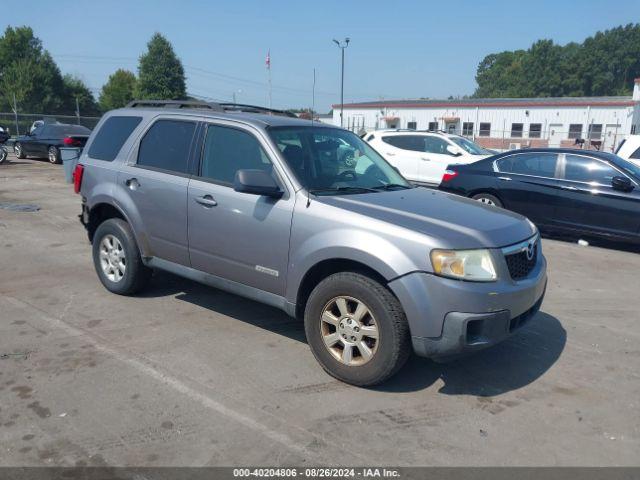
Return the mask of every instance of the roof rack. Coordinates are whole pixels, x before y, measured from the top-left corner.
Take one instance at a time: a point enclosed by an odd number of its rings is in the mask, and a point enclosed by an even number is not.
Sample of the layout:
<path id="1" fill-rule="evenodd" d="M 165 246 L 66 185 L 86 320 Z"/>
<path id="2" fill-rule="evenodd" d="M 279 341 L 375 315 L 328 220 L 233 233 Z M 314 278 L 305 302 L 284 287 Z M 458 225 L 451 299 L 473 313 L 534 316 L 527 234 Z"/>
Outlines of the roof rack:
<path id="1" fill-rule="evenodd" d="M 288 117 L 297 118 L 297 116 L 291 112 L 258 106 L 245 104 L 231 103 L 221 103 L 218 105 L 226 111 L 244 112 L 251 113 L 265 113 L 275 115 L 279 115 Z"/>
<path id="2" fill-rule="evenodd" d="M 208 109 L 216 111 L 224 111 L 220 104 L 211 102 L 187 100 L 135 100 L 127 104 L 125 108 L 197 108 Z"/>
<path id="3" fill-rule="evenodd" d="M 219 103 L 202 101 L 184 100 L 135 100 L 127 104 L 125 108 L 175 108 L 180 109 L 184 108 L 195 109 L 207 109 L 220 112 L 235 112 L 262 113 L 297 118 L 296 115 L 290 112 L 253 105 L 232 103 Z"/>

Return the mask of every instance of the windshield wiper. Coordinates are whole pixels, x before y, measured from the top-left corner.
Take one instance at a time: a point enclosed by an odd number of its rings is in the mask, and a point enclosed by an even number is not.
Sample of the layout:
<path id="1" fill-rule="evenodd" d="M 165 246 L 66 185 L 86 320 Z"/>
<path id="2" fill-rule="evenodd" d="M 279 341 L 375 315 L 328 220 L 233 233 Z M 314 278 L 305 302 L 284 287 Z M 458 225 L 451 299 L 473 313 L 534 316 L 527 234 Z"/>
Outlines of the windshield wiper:
<path id="1" fill-rule="evenodd" d="M 344 192 L 361 193 L 365 193 L 378 192 L 378 190 L 373 188 L 350 186 L 342 186 L 340 187 L 333 187 L 329 188 L 313 189 L 309 190 L 309 192 L 315 194 L 329 192 Z"/>
<path id="2" fill-rule="evenodd" d="M 386 184 L 374 187 L 373 188 L 377 190 L 389 190 L 398 188 L 401 189 L 410 189 L 414 188 L 414 187 L 406 185 L 393 183 L 388 183 L 390 184 Z"/>

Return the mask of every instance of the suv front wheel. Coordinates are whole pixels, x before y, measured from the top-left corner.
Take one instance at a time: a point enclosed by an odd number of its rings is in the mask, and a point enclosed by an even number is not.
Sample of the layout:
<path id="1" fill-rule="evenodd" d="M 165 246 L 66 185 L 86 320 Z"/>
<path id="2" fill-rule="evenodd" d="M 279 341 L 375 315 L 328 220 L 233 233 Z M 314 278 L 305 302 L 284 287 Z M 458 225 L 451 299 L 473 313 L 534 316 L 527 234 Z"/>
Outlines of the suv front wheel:
<path id="1" fill-rule="evenodd" d="M 357 386 L 371 386 L 381 383 L 396 373 L 406 361 L 411 351 L 408 324 L 400 303 L 387 288 L 369 277 L 358 273 L 346 272 L 331 275 L 318 284 L 312 292 L 306 305 L 304 321 L 307 340 L 314 356 L 328 373 L 338 379 Z"/>
<path id="2" fill-rule="evenodd" d="M 139 250 L 131 229 L 127 222 L 118 218 L 112 218 L 101 223 L 94 234 L 92 251 L 95 269 L 103 285 L 111 292 L 122 295 L 132 295 L 142 289 L 149 281 L 152 271 L 143 264 Z"/>

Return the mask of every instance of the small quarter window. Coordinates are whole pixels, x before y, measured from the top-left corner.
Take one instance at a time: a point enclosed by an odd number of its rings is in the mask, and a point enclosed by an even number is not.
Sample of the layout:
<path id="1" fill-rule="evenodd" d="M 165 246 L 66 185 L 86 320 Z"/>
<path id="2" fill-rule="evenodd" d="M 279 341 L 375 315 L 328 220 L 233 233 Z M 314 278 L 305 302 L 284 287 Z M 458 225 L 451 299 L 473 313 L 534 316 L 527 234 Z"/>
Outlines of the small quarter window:
<path id="1" fill-rule="evenodd" d="M 138 126 L 143 117 L 129 116 L 112 116 L 107 119 L 96 134 L 88 152 L 88 156 L 94 159 L 109 161 L 113 161 L 132 132 Z"/>

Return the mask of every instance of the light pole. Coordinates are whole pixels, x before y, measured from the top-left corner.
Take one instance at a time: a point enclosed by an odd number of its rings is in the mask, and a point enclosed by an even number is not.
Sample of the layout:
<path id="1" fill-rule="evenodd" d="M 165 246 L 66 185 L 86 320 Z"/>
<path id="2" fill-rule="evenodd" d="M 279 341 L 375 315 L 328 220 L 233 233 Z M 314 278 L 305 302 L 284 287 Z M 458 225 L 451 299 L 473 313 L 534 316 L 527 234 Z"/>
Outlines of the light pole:
<path id="1" fill-rule="evenodd" d="M 350 39 L 349 37 L 346 37 L 343 43 L 342 43 L 335 39 L 332 40 L 338 47 L 341 51 L 341 101 L 340 122 L 340 126 L 343 127 L 343 121 L 344 99 L 344 62 L 345 50 L 348 46 Z"/>

